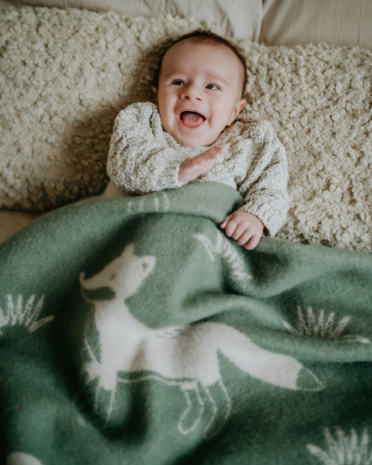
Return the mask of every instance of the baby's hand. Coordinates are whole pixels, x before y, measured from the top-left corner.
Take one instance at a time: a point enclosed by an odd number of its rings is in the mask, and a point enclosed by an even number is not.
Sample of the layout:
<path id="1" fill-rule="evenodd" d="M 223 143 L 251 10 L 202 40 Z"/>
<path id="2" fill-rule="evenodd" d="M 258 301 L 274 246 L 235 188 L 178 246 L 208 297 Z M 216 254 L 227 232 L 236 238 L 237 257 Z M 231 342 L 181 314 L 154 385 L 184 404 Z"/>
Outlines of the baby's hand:
<path id="1" fill-rule="evenodd" d="M 226 217 L 221 226 L 225 231 L 228 236 L 238 241 L 238 245 L 243 245 L 248 250 L 254 249 L 257 245 L 263 233 L 264 226 L 259 219 L 252 214 L 240 211 L 237 211 Z"/>
<path id="2" fill-rule="evenodd" d="M 220 156 L 226 149 L 223 147 L 209 149 L 193 158 L 187 160 L 183 162 L 180 166 L 178 177 L 178 182 L 186 182 L 191 181 L 195 179 L 201 174 L 207 171 L 213 167 L 213 160 Z"/>

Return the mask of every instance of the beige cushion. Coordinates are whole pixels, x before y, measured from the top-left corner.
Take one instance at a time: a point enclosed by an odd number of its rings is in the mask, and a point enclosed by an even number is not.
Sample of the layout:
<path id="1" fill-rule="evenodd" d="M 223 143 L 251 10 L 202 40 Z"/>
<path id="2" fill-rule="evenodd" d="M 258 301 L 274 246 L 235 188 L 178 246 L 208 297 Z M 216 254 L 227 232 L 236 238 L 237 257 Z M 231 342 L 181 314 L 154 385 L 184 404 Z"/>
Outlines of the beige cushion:
<path id="1" fill-rule="evenodd" d="M 372 50 L 372 0 L 264 0 L 263 9 L 263 17 L 259 42 L 269 45 L 307 44 L 311 42 L 315 44 L 322 42 L 343 46 L 348 45 L 355 45 Z"/>
<path id="2" fill-rule="evenodd" d="M 42 6 L 46 7 L 86 9 L 96 11 L 106 11 L 111 10 L 132 16 L 158 17 L 167 15 L 178 16 L 185 18 L 194 18 L 199 21 L 216 22 L 224 34 L 239 38 L 258 41 L 262 16 L 262 0 L 149 0 L 26 0 L 0 0 L 0 9 L 24 6 Z"/>
<path id="3" fill-rule="evenodd" d="M 107 181 L 105 164 L 114 121 L 119 111 L 133 101 L 148 101 L 152 99 L 151 82 L 164 43 L 199 26 L 199 22 L 183 19 L 154 19 L 125 17 L 113 12 L 97 13 L 72 9 L 24 8 L 5 14 L 0 21 L 4 46 L 1 65 L 0 86 L 4 90 L 0 98 L 0 207 L 40 212 L 74 201 L 80 195 L 96 193 L 105 187 Z M 291 200 L 287 223 L 278 235 L 289 240 L 333 245 L 372 252 L 372 197 L 371 193 L 372 165 L 372 52 L 355 48 L 318 46 L 271 47 L 241 41 L 242 53 L 246 56 L 249 74 L 246 112 L 262 116 L 270 121 L 287 150 L 290 172 L 289 192 Z"/>
<path id="4" fill-rule="evenodd" d="M 38 214 L 31 214 L 19 212 L 0 211 L 0 244 L 9 238 L 17 232 L 25 227 L 34 221 L 42 215 Z"/>

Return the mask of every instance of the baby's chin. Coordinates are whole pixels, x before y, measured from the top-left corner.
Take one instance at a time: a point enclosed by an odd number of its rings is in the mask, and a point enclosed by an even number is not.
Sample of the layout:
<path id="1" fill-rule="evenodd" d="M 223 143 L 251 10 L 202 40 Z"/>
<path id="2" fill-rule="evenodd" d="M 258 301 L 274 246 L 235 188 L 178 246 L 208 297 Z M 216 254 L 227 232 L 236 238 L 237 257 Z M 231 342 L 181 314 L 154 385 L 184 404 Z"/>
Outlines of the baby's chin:
<path id="1" fill-rule="evenodd" d="M 183 146 L 188 147 L 197 147 L 208 146 L 212 144 L 216 141 L 220 134 L 216 135 L 210 135 L 210 137 L 204 134 L 194 134 L 190 135 L 184 134 L 173 134 L 169 131 L 167 131 L 176 141 L 178 143 Z"/>

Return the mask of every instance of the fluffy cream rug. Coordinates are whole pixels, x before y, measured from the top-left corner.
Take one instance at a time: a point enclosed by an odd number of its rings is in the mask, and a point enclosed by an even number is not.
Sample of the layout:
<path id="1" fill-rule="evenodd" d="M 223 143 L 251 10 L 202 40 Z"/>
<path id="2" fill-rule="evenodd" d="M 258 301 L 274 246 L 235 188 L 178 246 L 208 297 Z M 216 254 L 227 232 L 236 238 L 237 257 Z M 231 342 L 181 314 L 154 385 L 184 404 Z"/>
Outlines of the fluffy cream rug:
<path id="1" fill-rule="evenodd" d="M 42 212 L 70 202 L 77 197 L 100 191 L 107 182 L 105 163 L 114 120 L 118 112 L 131 102 L 152 100 L 150 84 L 160 54 L 170 40 L 199 27 L 207 27 L 220 34 L 217 26 L 184 19 L 168 17 L 161 19 L 131 18 L 113 12 L 99 13 L 69 9 L 65 10 L 24 7 L 19 11 L 0 12 L 1 67 L 0 72 L 0 208 Z M 358 48 L 319 45 L 270 47 L 248 42 L 238 42 L 248 62 L 249 79 L 245 112 L 266 118 L 272 123 L 288 154 L 290 169 L 289 192 L 292 200 L 287 223 L 278 236 L 294 241 L 322 244 L 372 252 L 372 53 Z"/>

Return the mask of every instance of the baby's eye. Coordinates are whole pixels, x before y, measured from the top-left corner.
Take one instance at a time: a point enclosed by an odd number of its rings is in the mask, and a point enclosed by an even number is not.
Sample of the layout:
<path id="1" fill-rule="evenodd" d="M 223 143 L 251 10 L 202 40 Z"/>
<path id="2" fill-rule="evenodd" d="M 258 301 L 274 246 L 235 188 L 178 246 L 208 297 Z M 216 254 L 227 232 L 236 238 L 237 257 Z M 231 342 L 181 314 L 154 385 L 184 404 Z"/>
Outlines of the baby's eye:
<path id="1" fill-rule="evenodd" d="M 206 86 L 207 89 L 211 89 L 211 90 L 218 89 L 218 87 L 212 84 L 210 84 Z M 213 87 L 215 89 L 212 89 Z"/>
<path id="2" fill-rule="evenodd" d="M 172 82 L 174 83 L 172 84 L 179 85 L 184 85 L 184 82 L 181 80 L 176 80 Z"/>

